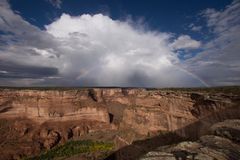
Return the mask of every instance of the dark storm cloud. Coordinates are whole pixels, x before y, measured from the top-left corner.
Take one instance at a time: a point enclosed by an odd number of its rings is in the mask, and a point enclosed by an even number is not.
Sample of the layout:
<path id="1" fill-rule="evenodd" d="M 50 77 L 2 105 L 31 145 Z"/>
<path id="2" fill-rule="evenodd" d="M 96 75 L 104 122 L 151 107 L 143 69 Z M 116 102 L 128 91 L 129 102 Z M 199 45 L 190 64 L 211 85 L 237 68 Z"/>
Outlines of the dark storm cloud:
<path id="1" fill-rule="evenodd" d="M 57 40 L 52 36 L 46 32 L 41 30 L 37 27 L 32 25 L 28 22 L 23 19 L 20 15 L 12 11 L 9 4 L 5 0 L 1 0 L 0 3 L 0 40 L 5 42 L 7 44 L 12 45 L 12 44 L 24 46 L 25 45 L 29 47 L 32 46 L 42 49 L 54 47 L 58 46 Z"/>
<path id="2" fill-rule="evenodd" d="M 25 21 L 20 15 L 12 11 L 8 3 L 4 3 L 1 7 L 0 14 L 3 20 L 0 20 L 0 28 L 2 32 L 12 34 L 8 37 L 2 37 L 2 40 L 8 42 L 8 45 L 3 45 L 2 51 L 0 51 L 0 59 L 28 66 L 37 66 L 42 69 L 46 67 L 48 68 L 57 68 L 62 78 L 54 79 L 55 84 L 67 85 L 112 86 L 133 86 L 137 85 L 150 86 L 163 86 L 166 84 L 173 86 L 179 82 L 185 86 L 185 80 L 194 78 L 194 82 L 188 85 L 202 84 L 190 74 L 179 69 L 173 64 L 178 60 L 174 53 L 176 49 L 188 49 L 195 48 L 199 46 L 197 41 L 188 36 L 183 35 L 177 40 L 175 45 L 170 44 L 169 40 L 173 34 L 143 30 L 143 27 L 135 27 L 126 22 L 112 20 L 110 17 L 99 14 L 94 15 L 84 14 L 80 16 L 73 17 L 67 14 L 63 14 L 60 18 L 45 26 L 45 30 L 41 30 Z M 43 71 L 35 69 L 35 72 L 24 72 L 21 74 L 10 75 L 8 68 L 4 68 L 1 75 L 12 77 L 32 77 L 40 77 L 36 74 Z M 40 81 L 27 80 L 21 81 L 19 78 L 18 84 L 23 83 L 31 86 L 31 82 L 45 84 L 52 84 L 52 79 L 45 78 Z M 165 83 L 169 77 L 173 77 L 171 83 Z M 191 45 L 181 47 L 182 41 Z M 163 75 L 169 70 L 171 74 Z M 171 46 L 175 46 L 174 50 Z"/>
<path id="3" fill-rule="evenodd" d="M 151 78 L 152 77 L 148 77 L 148 75 L 142 71 L 139 70 L 139 71 L 132 72 L 134 73 L 128 77 L 128 79 L 127 84 L 124 85 L 129 85 L 131 88 L 131 86 L 134 87 L 151 87 L 151 85 L 145 86 L 147 81 L 148 83 L 153 85 L 154 83 Z"/>
<path id="4" fill-rule="evenodd" d="M 179 35 L 179 37 L 174 36 L 174 33 L 151 31 L 141 26 L 140 27 L 126 21 L 113 20 L 108 16 L 101 14 L 89 15 L 91 14 L 84 14 L 77 16 L 73 16 L 63 13 L 62 16 L 50 23 L 42 30 L 26 21 L 21 17 L 20 13 L 13 12 L 7 1 L 2 0 L 0 3 L 0 43 L 0 65 L 0 84 L 8 85 L 50 85 L 73 86 L 115 86 L 170 87 L 202 86 L 208 83 L 212 85 L 239 84 L 240 80 L 239 75 L 240 68 L 239 63 L 239 25 L 236 23 L 239 22 L 239 1 L 235 1 L 224 10 L 218 11 L 209 9 L 201 14 L 208 24 L 204 27 L 208 27 L 216 35 L 214 39 L 205 43 L 193 39 L 188 35 Z M 183 51 L 186 50 L 190 51 L 193 49 L 200 49 L 202 52 L 184 62 L 176 56 L 179 50 Z M 51 1 L 56 3 L 56 7 L 60 7 L 61 1 Z"/>
<path id="5" fill-rule="evenodd" d="M 30 78 L 34 79 L 43 78 L 51 76 L 55 76 L 58 75 L 58 69 L 56 68 L 47 67 L 31 66 L 16 64 L 11 62 L 7 62 L 0 60 L 0 78 Z"/>

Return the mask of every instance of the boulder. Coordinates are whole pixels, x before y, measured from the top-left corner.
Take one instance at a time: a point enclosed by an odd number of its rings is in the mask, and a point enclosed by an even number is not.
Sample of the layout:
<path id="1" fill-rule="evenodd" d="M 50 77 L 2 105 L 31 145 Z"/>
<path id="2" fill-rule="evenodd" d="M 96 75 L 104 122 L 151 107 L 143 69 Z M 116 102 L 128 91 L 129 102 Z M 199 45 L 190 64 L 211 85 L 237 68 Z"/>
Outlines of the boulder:
<path id="1" fill-rule="evenodd" d="M 240 141 L 240 120 L 238 119 L 231 119 L 233 120 L 228 120 L 214 124 L 211 128 L 211 133 L 218 136 L 227 138 L 231 140 L 239 143 Z"/>
<path id="2" fill-rule="evenodd" d="M 45 137 L 43 144 L 44 147 L 48 149 L 50 149 L 59 143 L 59 142 L 61 138 L 61 137 L 59 133 L 55 131 L 49 131 L 49 134 L 48 132 L 47 137 Z"/>

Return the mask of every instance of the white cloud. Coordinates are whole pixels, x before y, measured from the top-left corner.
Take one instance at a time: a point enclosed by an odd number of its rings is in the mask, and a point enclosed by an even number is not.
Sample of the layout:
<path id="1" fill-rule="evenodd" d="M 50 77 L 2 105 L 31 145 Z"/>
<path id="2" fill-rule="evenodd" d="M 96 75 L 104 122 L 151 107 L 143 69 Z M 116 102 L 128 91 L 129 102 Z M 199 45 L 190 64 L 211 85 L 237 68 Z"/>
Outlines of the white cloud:
<path id="1" fill-rule="evenodd" d="M 94 84 L 99 85 L 140 86 L 169 86 L 185 85 L 186 78 L 198 85 L 200 83 L 188 73 L 179 69 L 175 64 L 178 60 L 175 54 L 169 46 L 170 42 L 171 34 L 147 31 L 143 30 L 138 30 L 127 22 L 115 21 L 108 17 L 101 14 L 97 14 L 92 16 L 87 14 L 79 16 L 72 17 L 64 13 L 60 18 L 51 24 L 46 26 L 46 31 L 50 34 L 59 39 L 63 45 L 60 50 L 66 54 L 61 54 L 62 66 L 59 70 L 61 74 L 67 75 L 73 77 L 80 82 L 87 78 L 94 79 Z M 189 43 L 195 40 L 188 38 L 186 43 Z M 185 44 L 184 48 L 191 48 Z"/>
<path id="2" fill-rule="evenodd" d="M 205 18 L 207 18 L 208 26 L 216 34 L 216 38 L 205 44 L 195 40 L 187 35 L 181 35 L 175 40 L 171 33 L 165 33 L 147 30 L 142 26 L 133 26 L 132 22 L 121 21 L 113 20 L 109 17 L 101 14 L 91 15 L 85 14 L 74 17 L 64 13 L 61 17 L 45 27 L 45 30 L 41 30 L 25 21 L 22 17 L 11 10 L 8 4 L 1 2 L 0 11 L 0 30 L 6 34 L 0 35 L 0 39 L 7 44 L 0 46 L 0 62 L 10 62 L 18 67 L 23 66 L 26 74 L 31 75 L 38 72 L 31 71 L 30 67 L 35 66 L 34 70 L 41 71 L 41 75 L 36 78 L 22 78 L 14 79 L 1 77 L 8 75 L 9 70 L 6 64 L 4 68 L 5 73 L 0 75 L 0 84 L 25 85 L 42 85 L 46 84 L 53 85 L 72 85 L 125 86 L 159 87 L 190 86 L 199 86 L 206 83 L 197 77 L 199 76 L 211 85 L 228 84 L 239 84 L 240 67 L 239 64 L 239 33 L 239 26 L 236 6 L 240 4 L 235 2 L 222 11 L 206 11 Z M 205 50 L 197 56 L 185 62 L 181 62 L 177 56 L 177 50 L 185 50 L 196 49 L 200 47 Z M 218 22 L 225 18 L 224 22 L 214 24 L 213 21 Z M 13 67 L 11 69 L 15 71 L 18 69 Z M 231 22 L 227 26 L 225 22 Z M 220 20 L 215 18 L 220 16 Z M 51 68 L 51 72 L 46 71 Z"/>
<path id="3" fill-rule="evenodd" d="M 188 26 L 192 31 L 199 32 L 202 30 L 202 26 L 198 26 L 192 23 Z"/>
<path id="4" fill-rule="evenodd" d="M 189 36 L 187 35 L 183 35 L 179 37 L 175 40 L 174 41 L 170 46 L 174 49 L 176 50 L 179 49 L 196 49 L 200 47 L 201 46 L 201 42 L 196 40 L 194 40 Z"/>
<path id="5" fill-rule="evenodd" d="M 173 86 L 194 86 L 203 85 L 195 77 L 175 65 L 179 60 L 171 47 L 169 47 L 172 34 L 145 30 L 144 27 L 140 27 L 132 26 L 132 23 L 114 20 L 107 16 L 101 14 L 91 15 L 86 14 L 74 17 L 64 14 L 57 20 L 46 26 L 45 32 L 23 20 L 21 16 L 13 12 L 6 2 L 6 6 L 1 6 L 0 14 L 2 20 L 0 24 L 1 31 L 12 34 L 7 36 L 5 35 L 1 37 L 7 44 L 2 47 L 0 51 L 0 61 L 4 61 L 3 68 L 10 69 L 6 66 L 10 61 L 12 65 L 16 62 L 16 67 L 11 67 L 11 71 L 22 73 L 16 68 L 23 65 L 24 72 L 28 77 L 19 79 L 19 85 L 23 84 L 26 85 L 32 83 L 62 85 L 81 85 L 118 86 L 146 86 L 150 87 Z M 8 75 L 8 81 L 15 85 L 18 79 L 11 80 L 9 77 L 14 75 Z M 35 79 L 39 77 L 39 80 L 30 80 L 29 76 L 34 74 Z M 35 75 L 37 70 L 41 71 L 41 75 Z M 3 78 L 0 83 L 7 83 Z M 32 72 L 31 66 L 36 66 Z M 56 75 L 55 67 L 58 71 L 58 75 Z M 61 77 L 56 79 L 47 77 Z"/>
<path id="6" fill-rule="evenodd" d="M 214 10 L 216 9 L 209 8 L 205 10 L 200 14 L 207 19 L 207 26 L 211 28 L 212 28 L 214 33 L 220 33 L 228 30 L 229 28 L 238 24 L 238 26 L 240 22 L 239 18 L 240 12 L 239 7 L 240 9 L 240 4 L 239 0 L 234 0 L 230 5 L 226 6 L 226 7 L 224 10 L 220 11 Z"/>
<path id="7" fill-rule="evenodd" d="M 240 76 L 240 53 L 239 55 L 240 47 L 240 2 L 239 0 L 235 0 L 223 10 L 219 11 L 210 8 L 205 10 L 201 14 L 206 20 L 209 29 L 214 35 L 216 37 L 202 46 L 203 52 L 199 53 L 195 58 L 190 59 L 184 64 L 186 69 L 190 71 L 199 76 L 206 81 L 211 85 L 240 85 L 239 74 Z"/>
<path id="8" fill-rule="evenodd" d="M 190 29 L 193 31 L 201 31 L 202 27 L 200 26 L 194 26 Z"/>

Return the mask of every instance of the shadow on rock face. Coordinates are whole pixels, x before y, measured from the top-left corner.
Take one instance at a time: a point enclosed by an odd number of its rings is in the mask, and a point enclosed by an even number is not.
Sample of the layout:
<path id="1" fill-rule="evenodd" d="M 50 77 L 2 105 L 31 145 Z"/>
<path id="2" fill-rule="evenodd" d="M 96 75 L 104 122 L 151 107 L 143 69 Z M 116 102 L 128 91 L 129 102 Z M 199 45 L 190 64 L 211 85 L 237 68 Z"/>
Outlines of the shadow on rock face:
<path id="1" fill-rule="evenodd" d="M 192 157 L 192 160 L 195 160 L 195 156 L 198 154 L 194 152 L 194 153 L 189 152 L 184 150 L 179 150 L 171 152 L 174 156 L 176 160 L 187 160 L 187 157 L 190 156 Z"/>
<path id="2" fill-rule="evenodd" d="M 104 159 L 107 160 L 131 160 L 144 159 L 142 157 L 151 151 L 154 151 L 159 147 L 163 146 L 176 144 L 185 140 L 189 140 L 193 141 L 198 139 L 199 137 L 208 133 L 209 133 L 209 128 L 215 123 L 228 119 L 235 119 L 233 118 L 239 119 L 240 117 L 240 106 L 232 106 L 224 109 L 217 112 L 213 112 L 207 116 L 202 118 L 198 121 L 180 129 L 176 130 L 176 131 L 153 137 L 148 139 L 135 141 L 131 145 L 121 148 L 106 158 Z M 190 152 L 185 150 L 177 150 L 173 152 L 169 152 L 170 156 L 170 159 L 183 160 L 184 160 L 190 157 L 194 160 L 198 154 L 198 153 L 194 152 Z M 240 155 L 233 157 L 237 160 L 239 158 L 240 160 Z M 167 158 L 163 157 L 163 159 L 169 159 Z"/>

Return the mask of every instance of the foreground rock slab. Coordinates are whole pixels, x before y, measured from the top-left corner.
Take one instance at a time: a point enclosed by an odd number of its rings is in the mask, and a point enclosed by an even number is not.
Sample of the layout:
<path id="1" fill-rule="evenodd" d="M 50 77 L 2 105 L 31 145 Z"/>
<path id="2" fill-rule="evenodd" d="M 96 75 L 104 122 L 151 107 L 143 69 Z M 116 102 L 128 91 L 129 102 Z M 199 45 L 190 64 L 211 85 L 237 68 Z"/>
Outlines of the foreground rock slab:
<path id="1" fill-rule="evenodd" d="M 175 145 L 166 146 L 162 146 L 154 150 L 149 152 L 143 156 L 140 160 L 176 160 L 180 159 L 187 160 L 185 159 L 200 160 L 240 160 L 240 145 L 238 139 L 240 138 L 240 134 L 236 134 L 235 130 L 236 131 L 240 131 L 239 130 L 240 119 L 236 119 L 232 120 L 228 120 L 218 123 L 214 124 L 211 129 L 213 135 L 208 135 L 202 136 L 199 140 L 194 142 L 190 141 L 186 141 Z"/>

